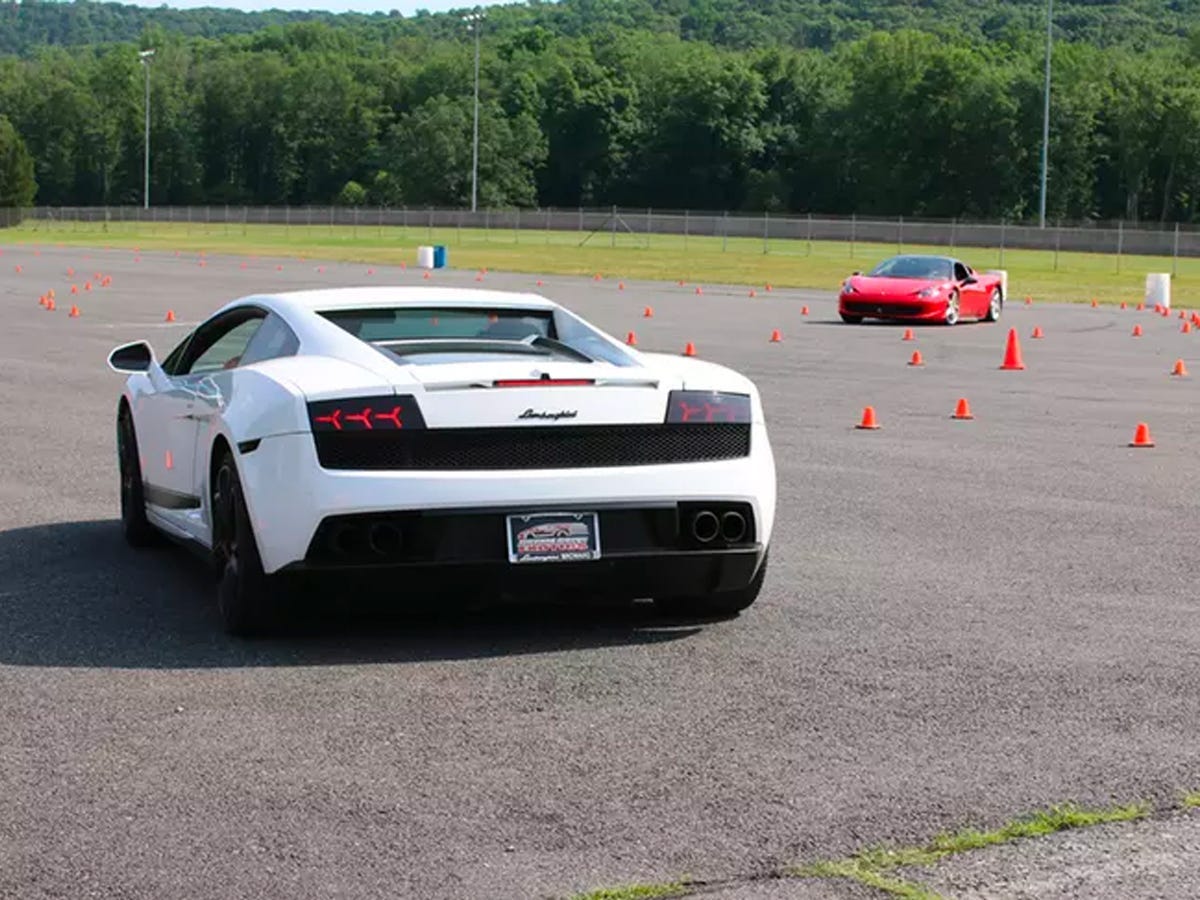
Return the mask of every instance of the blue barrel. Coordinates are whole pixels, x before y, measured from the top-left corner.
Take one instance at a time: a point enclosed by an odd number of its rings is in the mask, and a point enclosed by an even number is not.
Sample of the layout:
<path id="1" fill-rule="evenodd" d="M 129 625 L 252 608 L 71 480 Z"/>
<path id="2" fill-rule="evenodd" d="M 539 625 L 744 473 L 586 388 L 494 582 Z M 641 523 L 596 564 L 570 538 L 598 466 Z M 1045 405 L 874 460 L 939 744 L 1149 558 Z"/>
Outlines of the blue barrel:
<path id="1" fill-rule="evenodd" d="M 434 268 L 442 268 L 446 266 L 447 254 L 447 249 L 445 245 L 434 245 L 434 259 L 433 264 Z"/>

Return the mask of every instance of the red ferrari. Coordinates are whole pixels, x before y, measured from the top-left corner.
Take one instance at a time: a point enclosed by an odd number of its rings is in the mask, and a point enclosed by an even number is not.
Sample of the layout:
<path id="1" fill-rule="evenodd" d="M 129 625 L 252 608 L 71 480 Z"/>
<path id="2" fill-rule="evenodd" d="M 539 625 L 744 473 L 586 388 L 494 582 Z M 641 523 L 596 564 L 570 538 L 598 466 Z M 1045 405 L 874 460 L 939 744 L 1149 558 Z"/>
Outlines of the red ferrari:
<path id="1" fill-rule="evenodd" d="M 844 282 L 839 293 L 839 313 L 845 323 L 858 324 L 866 318 L 939 322 L 953 326 L 963 318 L 995 322 L 1001 317 L 1004 299 L 1001 276 L 997 274 L 981 274 L 958 260 L 947 257 L 920 255 L 899 255 L 884 261 L 866 274 L 856 273 Z"/>

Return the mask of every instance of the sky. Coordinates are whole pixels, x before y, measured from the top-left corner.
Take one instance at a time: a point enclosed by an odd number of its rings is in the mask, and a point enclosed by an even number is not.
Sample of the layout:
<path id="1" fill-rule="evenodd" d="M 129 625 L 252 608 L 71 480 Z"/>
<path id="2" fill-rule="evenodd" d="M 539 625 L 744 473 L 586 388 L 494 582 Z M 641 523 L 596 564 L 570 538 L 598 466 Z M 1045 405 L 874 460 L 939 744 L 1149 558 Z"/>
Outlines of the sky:
<path id="1" fill-rule="evenodd" d="M 231 8 L 247 11 L 259 11 L 267 9 L 298 10 L 319 10 L 333 12 L 389 12 L 393 9 L 408 17 L 421 9 L 437 12 L 481 6 L 495 5 L 504 0 L 172 0 L 168 4 L 158 0 L 119 0 L 134 5 L 149 7 L 167 6 L 180 9 L 191 9 L 201 7 Z"/>

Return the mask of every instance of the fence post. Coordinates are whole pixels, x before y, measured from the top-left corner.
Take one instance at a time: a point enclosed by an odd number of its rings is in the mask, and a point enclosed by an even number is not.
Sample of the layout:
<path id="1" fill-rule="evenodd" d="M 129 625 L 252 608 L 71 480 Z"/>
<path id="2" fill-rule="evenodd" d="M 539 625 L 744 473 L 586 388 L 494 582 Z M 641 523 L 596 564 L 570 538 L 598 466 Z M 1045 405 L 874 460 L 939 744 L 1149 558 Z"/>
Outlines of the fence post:
<path id="1" fill-rule="evenodd" d="M 1055 240 L 1054 263 L 1054 271 L 1058 272 L 1059 264 L 1059 256 L 1061 240 L 1061 219 L 1056 221 Z"/>
<path id="2" fill-rule="evenodd" d="M 851 220 L 850 256 L 852 260 L 855 255 L 856 229 L 856 214 L 852 213 Z"/>
<path id="3" fill-rule="evenodd" d="M 551 209 L 547 208 L 545 212 L 545 223 L 544 238 L 546 247 L 550 245 L 551 215 Z"/>
<path id="4" fill-rule="evenodd" d="M 897 253 L 903 253 L 903 216 L 899 216 L 898 219 L 897 246 Z"/>
<path id="5" fill-rule="evenodd" d="M 1173 248 L 1172 267 L 1172 277 L 1174 278 L 1177 273 L 1179 246 L 1179 222 L 1177 221 L 1174 226 Z"/>
<path id="6" fill-rule="evenodd" d="M 722 252 L 726 252 L 727 248 L 728 230 L 728 211 L 723 211 L 722 228 Z"/>
<path id="7" fill-rule="evenodd" d="M 519 244 L 520 218 L 520 207 L 515 207 L 514 230 L 514 243 Z"/>
<path id="8" fill-rule="evenodd" d="M 335 207 L 331 204 L 329 208 L 329 233 L 332 238 L 333 233 L 333 229 L 335 217 Z M 355 219 L 355 223 L 358 221 Z"/>
<path id="9" fill-rule="evenodd" d="M 377 237 L 382 240 L 383 214 L 383 208 L 381 204 L 377 209 Z"/>
<path id="10" fill-rule="evenodd" d="M 248 218 L 248 206 L 243 204 L 242 229 L 242 237 L 246 236 L 247 232 Z"/>
<path id="11" fill-rule="evenodd" d="M 806 255 L 811 257 L 812 251 L 812 244 L 813 222 L 811 210 L 807 215 L 807 226 L 806 249 Z"/>
<path id="12" fill-rule="evenodd" d="M 359 206 L 354 206 L 353 229 L 353 237 L 356 241 L 358 237 L 359 210 Z"/>
<path id="13" fill-rule="evenodd" d="M 646 229 L 646 248 L 649 249 L 651 238 L 653 232 L 652 217 L 652 208 L 647 208 Z"/>
<path id="14" fill-rule="evenodd" d="M 1118 275 L 1121 270 L 1121 258 L 1123 247 L 1123 219 L 1118 222 L 1117 252 L 1116 261 L 1116 271 Z"/>
<path id="15" fill-rule="evenodd" d="M 684 249 L 686 250 L 688 245 L 689 229 L 689 211 L 685 209 L 684 214 Z"/>
<path id="16" fill-rule="evenodd" d="M 610 247 L 615 248 L 616 227 L 617 217 L 617 208 L 614 204 L 611 209 L 610 228 Z"/>
<path id="17" fill-rule="evenodd" d="M 490 207 L 486 207 L 484 212 L 485 214 L 485 241 L 490 242 Z"/>
<path id="18" fill-rule="evenodd" d="M 581 205 L 578 209 L 578 231 L 582 233 L 583 227 L 583 211 Z"/>
<path id="19" fill-rule="evenodd" d="M 432 205 L 427 208 L 428 217 L 427 220 L 427 239 L 432 241 L 432 234 L 433 214 Z"/>
<path id="20" fill-rule="evenodd" d="M 953 251 L 956 246 L 956 235 L 957 217 L 952 217 L 951 229 L 950 246 Z"/>
<path id="21" fill-rule="evenodd" d="M 1001 224 L 999 258 L 999 268 L 1003 268 L 1004 266 L 1005 243 L 1006 231 L 1006 219 L 1002 217 Z"/>
<path id="22" fill-rule="evenodd" d="M 765 210 L 764 211 L 763 253 L 766 256 L 769 252 L 769 212 Z"/>

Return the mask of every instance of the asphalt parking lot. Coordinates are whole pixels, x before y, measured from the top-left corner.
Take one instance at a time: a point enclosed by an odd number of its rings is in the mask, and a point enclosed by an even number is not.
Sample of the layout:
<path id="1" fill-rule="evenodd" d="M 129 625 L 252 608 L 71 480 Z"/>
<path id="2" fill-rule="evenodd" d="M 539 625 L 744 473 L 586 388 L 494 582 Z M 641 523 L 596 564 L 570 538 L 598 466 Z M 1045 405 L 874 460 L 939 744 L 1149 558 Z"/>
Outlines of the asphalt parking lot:
<path id="1" fill-rule="evenodd" d="M 0 897 L 327 897 L 540 898 L 637 881 L 740 878 L 886 841 L 919 841 L 947 827 L 994 824 L 1044 804 L 1167 801 L 1200 785 L 1200 625 L 1197 621 L 1197 393 L 1200 333 L 1180 334 L 1178 319 L 1112 308 L 1011 303 L 1001 324 L 918 328 L 911 344 L 896 326 L 842 326 L 831 293 L 734 289 L 545 277 L 488 273 L 483 287 L 538 290 L 619 335 L 635 330 L 640 348 L 678 352 L 691 340 L 700 356 L 746 371 L 762 388 L 779 470 L 779 511 L 766 587 L 758 603 L 737 620 L 680 626 L 637 611 L 529 608 L 403 612 L 404 597 L 379 598 L 369 611 L 337 605 L 277 640 L 247 644 L 222 636 L 204 569 L 182 551 L 131 552 L 118 534 L 114 420 L 121 379 L 103 365 L 110 347 L 145 336 L 162 356 L 199 320 L 228 299 L 258 291 L 346 284 L 475 284 L 475 272 L 419 272 L 362 265 L 148 253 L 4 246 L 0 264 Z M 999 371 L 1008 327 L 1019 330 L 1026 370 Z M 1139 421 L 1150 424 L 1154 449 L 1127 448 Z M 875 407 L 882 429 L 854 429 L 866 404 Z M 968 397 L 975 420 L 951 420 L 957 398 Z M 112 276 L 111 287 L 81 290 L 95 273 Z M 37 297 L 53 287 L 58 310 L 43 311 Z M 1184 380 L 1167 374 L 1178 357 L 1194 372 Z M 915 348 L 926 365 L 906 365 Z"/>

